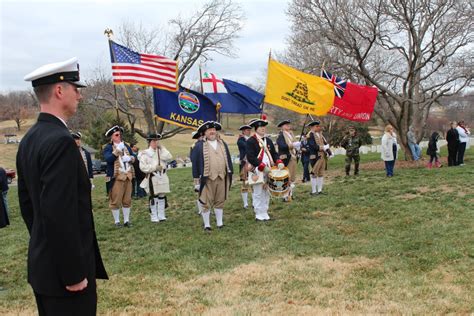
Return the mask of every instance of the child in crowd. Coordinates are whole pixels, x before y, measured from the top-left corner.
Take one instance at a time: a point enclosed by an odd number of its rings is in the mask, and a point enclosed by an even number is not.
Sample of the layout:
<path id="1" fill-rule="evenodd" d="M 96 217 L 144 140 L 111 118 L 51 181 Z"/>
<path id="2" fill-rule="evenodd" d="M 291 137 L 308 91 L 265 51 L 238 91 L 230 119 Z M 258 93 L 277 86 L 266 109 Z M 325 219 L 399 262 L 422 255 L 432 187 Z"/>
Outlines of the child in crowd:
<path id="1" fill-rule="evenodd" d="M 433 132 L 433 133 L 430 138 L 428 145 L 427 152 L 425 153 L 430 156 L 430 160 L 427 166 L 430 169 L 434 166 L 438 168 L 442 167 L 442 166 L 439 160 L 439 148 L 437 144 L 438 140 L 440 136 L 438 132 Z"/>

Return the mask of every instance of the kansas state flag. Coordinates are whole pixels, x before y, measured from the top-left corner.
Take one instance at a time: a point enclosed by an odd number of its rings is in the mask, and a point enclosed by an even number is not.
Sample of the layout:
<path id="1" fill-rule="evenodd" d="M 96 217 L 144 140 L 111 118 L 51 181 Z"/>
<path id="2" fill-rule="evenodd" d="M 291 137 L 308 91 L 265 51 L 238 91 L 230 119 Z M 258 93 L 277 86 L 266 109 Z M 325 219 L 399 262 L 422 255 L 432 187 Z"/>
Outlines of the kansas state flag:
<path id="1" fill-rule="evenodd" d="M 204 93 L 208 97 L 216 104 L 219 102 L 221 106 L 220 112 L 225 113 L 230 113 L 253 114 L 261 113 L 261 105 L 264 95 L 245 85 L 226 79 L 219 79 L 214 74 L 208 73 L 204 73 L 202 81 Z"/>
<path id="2" fill-rule="evenodd" d="M 177 92 L 173 92 L 159 89 L 153 89 L 154 97 L 154 109 L 158 119 L 165 122 L 183 127 L 195 129 L 205 122 L 208 121 L 217 121 L 216 108 L 215 104 L 208 98 L 206 96 L 194 91 L 188 89 L 180 88 Z"/>

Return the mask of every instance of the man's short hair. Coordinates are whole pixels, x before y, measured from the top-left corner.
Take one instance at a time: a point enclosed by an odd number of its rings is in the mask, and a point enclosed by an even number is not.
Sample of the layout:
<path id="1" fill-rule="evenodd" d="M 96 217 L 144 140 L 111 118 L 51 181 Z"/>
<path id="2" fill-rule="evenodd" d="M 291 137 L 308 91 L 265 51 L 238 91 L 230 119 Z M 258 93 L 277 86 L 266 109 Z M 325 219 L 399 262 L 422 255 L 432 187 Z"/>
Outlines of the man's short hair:
<path id="1" fill-rule="evenodd" d="M 54 86 L 58 84 L 63 86 L 64 87 L 65 87 L 69 84 L 67 83 L 52 83 L 54 84 L 40 85 L 38 86 L 33 88 L 35 94 L 37 98 L 40 103 L 47 103 L 50 99 L 52 97 L 53 91 Z"/>

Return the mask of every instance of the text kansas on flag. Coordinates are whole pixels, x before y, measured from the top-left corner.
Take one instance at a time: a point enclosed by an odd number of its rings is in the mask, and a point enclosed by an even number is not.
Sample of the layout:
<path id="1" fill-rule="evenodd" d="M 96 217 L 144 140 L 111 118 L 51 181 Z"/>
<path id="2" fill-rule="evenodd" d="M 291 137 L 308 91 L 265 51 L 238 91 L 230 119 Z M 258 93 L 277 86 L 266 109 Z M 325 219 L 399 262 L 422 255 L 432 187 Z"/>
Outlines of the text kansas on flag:
<path id="1" fill-rule="evenodd" d="M 126 47 L 110 41 L 110 48 L 112 67 L 113 84 L 134 84 L 172 91 L 177 91 L 177 86 L 178 68 L 177 61 L 164 57 L 156 55 L 137 53 Z"/>
<path id="2" fill-rule="evenodd" d="M 204 95 L 194 91 L 187 89 L 180 88 L 178 92 L 173 92 L 157 89 L 153 89 L 154 93 L 154 109 L 158 119 L 165 122 L 183 127 L 196 129 L 202 124 L 207 121 L 217 121 L 217 114 L 216 107 L 212 101 Z"/>

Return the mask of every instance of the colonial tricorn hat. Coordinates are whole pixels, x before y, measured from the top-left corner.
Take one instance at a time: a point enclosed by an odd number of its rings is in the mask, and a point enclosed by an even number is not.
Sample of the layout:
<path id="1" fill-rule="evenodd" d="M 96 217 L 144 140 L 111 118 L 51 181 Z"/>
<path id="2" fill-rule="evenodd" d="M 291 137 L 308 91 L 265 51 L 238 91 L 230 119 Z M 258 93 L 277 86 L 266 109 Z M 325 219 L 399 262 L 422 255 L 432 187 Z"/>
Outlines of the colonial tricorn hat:
<path id="1" fill-rule="evenodd" d="M 79 131 L 75 132 L 71 131 L 71 134 L 74 139 L 81 139 L 82 137 L 82 135 Z"/>
<path id="2" fill-rule="evenodd" d="M 123 128 L 117 125 L 114 126 L 108 130 L 105 134 L 106 137 L 111 137 L 113 133 L 117 132 L 115 131 L 120 131 L 123 135 L 124 130 Z"/>
<path id="3" fill-rule="evenodd" d="M 148 133 L 146 140 L 149 141 L 154 140 L 158 140 L 162 139 L 162 135 L 157 133 L 150 133 L 149 135 Z"/>
<path id="4" fill-rule="evenodd" d="M 315 120 L 306 125 L 310 127 L 313 126 L 317 125 L 318 126 L 320 125 L 320 121 L 319 120 Z"/>
<path id="5" fill-rule="evenodd" d="M 221 124 L 217 122 L 213 121 L 208 121 L 199 126 L 197 133 L 199 133 L 202 135 L 204 135 L 204 133 L 207 129 L 214 128 L 217 130 L 221 130 L 222 128 Z"/>
<path id="6" fill-rule="evenodd" d="M 278 127 L 280 128 L 281 127 L 286 124 L 291 124 L 291 121 L 289 120 L 284 120 L 280 122 L 279 122 L 277 126 Z"/>
<path id="7" fill-rule="evenodd" d="M 261 119 L 254 119 L 249 122 L 249 124 L 250 126 L 256 129 L 259 127 L 268 125 L 268 121 Z"/>
<path id="8" fill-rule="evenodd" d="M 197 139 L 202 136 L 198 131 L 194 131 L 191 133 L 192 139 Z"/>
<path id="9" fill-rule="evenodd" d="M 25 76 L 24 79 L 26 81 L 31 81 L 33 87 L 61 82 L 68 82 L 77 86 L 78 87 L 87 87 L 84 83 L 80 81 L 79 70 L 78 58 L 74 57 L 65 61 L 44 65 L 38 68 Z"/>
<path id="10" fill-rule="evenodd" d="M 252 129 L 252 127 L 248 125 L 243 125 L 239 127 L 239 130 L 242 131 L 248 129 Z"/>

